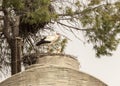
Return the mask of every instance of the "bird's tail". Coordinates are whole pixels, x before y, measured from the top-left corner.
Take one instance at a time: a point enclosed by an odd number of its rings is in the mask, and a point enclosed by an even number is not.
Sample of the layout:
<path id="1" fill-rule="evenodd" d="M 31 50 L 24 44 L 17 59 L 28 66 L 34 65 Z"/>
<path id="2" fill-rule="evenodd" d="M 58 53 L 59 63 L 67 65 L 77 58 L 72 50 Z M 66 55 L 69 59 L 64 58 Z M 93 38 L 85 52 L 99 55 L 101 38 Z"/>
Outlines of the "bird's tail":
<path id="1" fill-rule="evenodd" d="M 36 43 L 36 46 L 39 46 L 44 43 L 41 41 L 40 41 Z"/>
<path id="2" fill-rule="evenodd" d="M 36 43 L 36 46 L 39 46 L 43 44 L 50 43 L 52 42 L 48 41 L 41 41 L 43 40 L 39 41 L 40 42 Z"/>

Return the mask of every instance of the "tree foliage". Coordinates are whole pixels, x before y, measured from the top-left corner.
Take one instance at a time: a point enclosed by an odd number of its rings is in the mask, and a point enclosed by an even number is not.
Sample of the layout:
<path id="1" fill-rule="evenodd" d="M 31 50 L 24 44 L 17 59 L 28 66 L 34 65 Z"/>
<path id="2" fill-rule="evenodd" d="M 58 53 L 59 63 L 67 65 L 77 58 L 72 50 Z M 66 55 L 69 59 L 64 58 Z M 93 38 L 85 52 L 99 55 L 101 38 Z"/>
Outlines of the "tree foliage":
<path id="1" fill-rule="evenodd" d="M 71 25 L 69 24 L 65 24 L 60 21 L 57 21 L 58 23 L 62 25 L 71 28 L 69 29 L 74 29 L 83 32 L 87 38 L 87 42 L 93 44 L 93 48 L 94 48 L 96 52 L 96 56 L 101 57 L 99 56 L 106 55 L 112 55 L 112 51 L 116 50 L 117 47 L 119 43 L 120 37 L 118 36 L 120 32 L 120 12 L 119 14 L 120 8 L 120 3 L 119 1 L 113 2 L 109 2 L 106 0 L 91 0 L 84 2 L 87 4 L 82 4 L 82 2 L 76 0 L 76 3 L 75 1 L 74 5 L 69 4 L 69 6 L 66 6 L 65 9 L 66 10 L 63 14 L 59 15 L 62 16 L 61 18 L 66 21 L 71 23 Z M 72 23 L 78 23 L 79 21 L 82 26 L 82 28 L 76 26 Z M 69 3 L 69 0 L 68 2 L 65 3 Z"/>
<path id="2" fill-rule="evenodd" d="M 118 35 L 120 32 L 120 25 L 119 10 L 119 6 L 117 9 L 116 3 L 113 5 L 109 3 L 108 3 L 104 5 L 100 5 L 96 7 L 87 9 L 87 11 L 86 11 L 84 16 L 82 18 L 84 19 L 81 19 L 84 25 L 84 26 L 91 25 L 86 29 L 91 29 L 91 31 L 87 31 L 86 36 L 89 37 L 88 41 L 93 43 L 94 49 L 96 50 L 96 54 L 97 56 L 104 55 L 109 55 L 113 54 L 110 52 L 116 50 L 117 46 L 119 43 L 120 37 L 119 39 Z M 86 19 L 84 18 L 87 17 Z M 118 5 L 118 2 L 117 3 Z M 90 4 L 91 6 L 91 3 Z M 91 15 L 92 14 L 94 15 Z"/>

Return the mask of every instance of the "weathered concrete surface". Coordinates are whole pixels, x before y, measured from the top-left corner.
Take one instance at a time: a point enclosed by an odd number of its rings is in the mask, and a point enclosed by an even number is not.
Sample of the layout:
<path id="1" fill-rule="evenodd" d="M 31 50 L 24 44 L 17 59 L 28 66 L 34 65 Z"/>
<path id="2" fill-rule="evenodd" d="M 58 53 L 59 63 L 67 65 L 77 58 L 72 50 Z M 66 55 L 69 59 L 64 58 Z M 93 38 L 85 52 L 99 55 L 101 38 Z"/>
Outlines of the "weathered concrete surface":
<path id="1" fill-rule="evenodd" d="M 67 56 L 62 58 L 63 57 L 55 56 L 51 56 L 53 57 L 46 56 L 47 57 L 42 57 L 41 60 L 39 58 L 38 64 L 35 64 L 26 69 L 24 72 L 19 73 L 15 75 L 10 78 L 9 78 L 1 83 L 0 82 L 0 86 L 108 86 L 99 80 L 89 75 L 79 71 L 75 68 L 78 68 L 78 64 L 79 65 L 77 60 L 69 57 Z M 66 64 L 67 63 L 71 62 L 72 60 L 76 62 L 72 62 L 73 66 Z M 57 58 L 58 59 L 62 59 L 64 58 L 64 60 L 59 60 L 61 61 L 57 60 Z M 54 60 L 55 58 L 56 59 L 56 60 Z M 64 61 L 67 60 L 69 61 Z M 53 58 L 54 58 L 54 59 L 51 59 Z M 77 67 L 76 65 L 77 63 Z M 46 64 L 47 63 L 49 64 Z"/>
<path id="2" fill-rule="evenodd" d="M 70 68 L 75 70 L 79 70 L 79 66 L 80 64 L 77 59 L 68 55 L 60 55 L 62 54 L 58 55 L 53 55 L 55 54 L 51 55 L 42 56 L 38 58 L 36 63 L 40 65 L 38 66 L 49 66 L 53 65 L 54 66 L 63 67 Z"/>

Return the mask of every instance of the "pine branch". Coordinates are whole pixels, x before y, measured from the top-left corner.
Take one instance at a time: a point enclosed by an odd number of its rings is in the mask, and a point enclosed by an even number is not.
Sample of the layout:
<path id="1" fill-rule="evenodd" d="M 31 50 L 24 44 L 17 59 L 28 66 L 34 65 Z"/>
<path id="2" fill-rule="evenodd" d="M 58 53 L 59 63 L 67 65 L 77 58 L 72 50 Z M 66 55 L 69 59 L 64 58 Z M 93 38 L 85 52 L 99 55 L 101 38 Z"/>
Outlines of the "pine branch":
<path id="1" fill-rule="evenodd" d="M 82 29 L 75 27 L 64 24 L 60 22 L 56 22 L 59 24 L 67 27 L 70 28 L 77 30 L 83 31 L 94 30 L 92 29 Z"/>
<path id="2" fill-rule="evenodd" d="M 109 4 L 100 4 L 102 5 L 92 6 L 87 7 L 84 9 L 88 9 L 93 11 L 98 8 L 101 7 L 103 7 Z M 80 15 L 84 14 L 84 11 L 79 11 L 81 12 L 76 11 L 74 13 L 73 11 L 72 17 L 76 15 Z M 58 16 L 72 16 L 70 14 L 66 13 L 62 14 L 58 14 Z M 112 5 L 112 4 L 111 3 L 111 5 Z"/>

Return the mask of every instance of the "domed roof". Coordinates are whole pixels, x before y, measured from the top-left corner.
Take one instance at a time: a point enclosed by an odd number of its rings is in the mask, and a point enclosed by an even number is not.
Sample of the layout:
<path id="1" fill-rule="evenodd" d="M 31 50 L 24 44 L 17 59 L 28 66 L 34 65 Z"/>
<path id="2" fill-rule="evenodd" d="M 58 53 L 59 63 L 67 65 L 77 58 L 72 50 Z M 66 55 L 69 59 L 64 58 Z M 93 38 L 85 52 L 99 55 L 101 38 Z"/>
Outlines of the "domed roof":
<path id="1" fill-rule="evenodd" d="M 37 60 L 36 63 L 31 65 L 28 68 L 27 66 L 27 70 L 24 71 L 14 75 L 11 77 L 7 79 L 1 83 L 0 82 L 0 86 L 107 86 L 107 85 L 98 79 L 92 76 L 87 74 L 80 71 L 79 70 L 79 64 L 78 60 L 74 57 L 69 55 L 59 54 L 49 54 L 51 55 L 45 54 L 39 54 L 37 58 L 36 56 Z M 29 60 L 28 61 L 29 63 Z"/>

